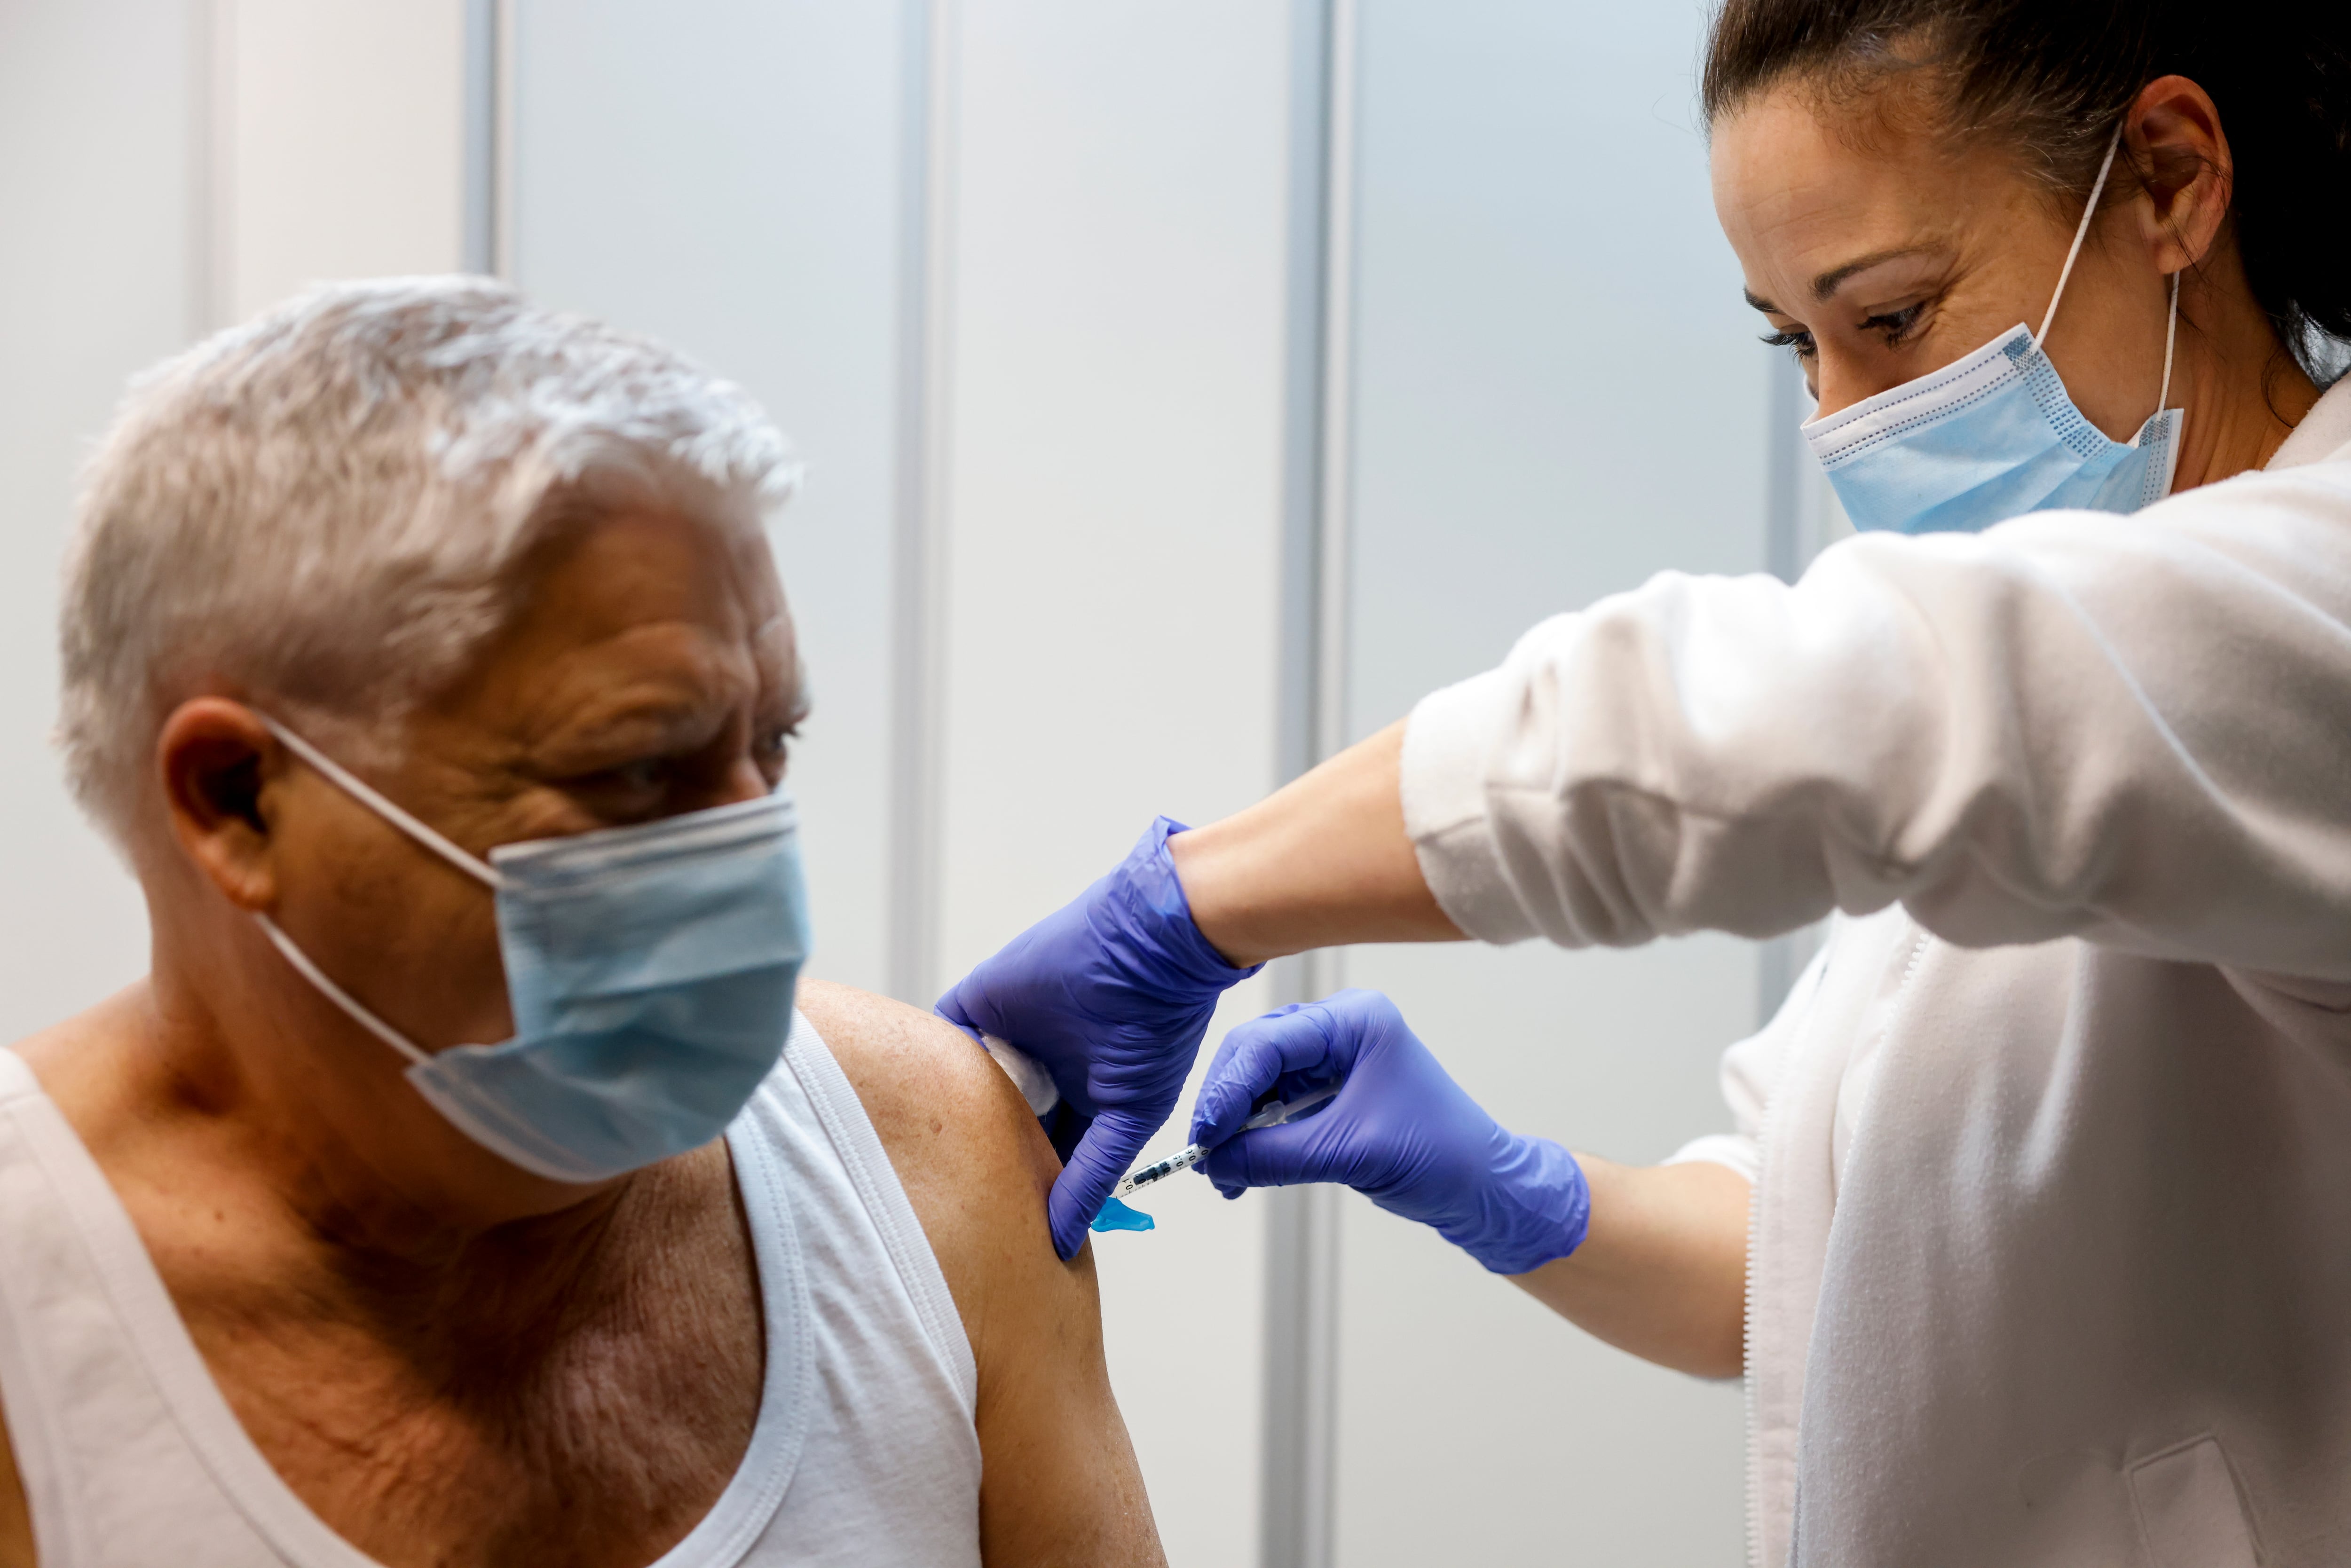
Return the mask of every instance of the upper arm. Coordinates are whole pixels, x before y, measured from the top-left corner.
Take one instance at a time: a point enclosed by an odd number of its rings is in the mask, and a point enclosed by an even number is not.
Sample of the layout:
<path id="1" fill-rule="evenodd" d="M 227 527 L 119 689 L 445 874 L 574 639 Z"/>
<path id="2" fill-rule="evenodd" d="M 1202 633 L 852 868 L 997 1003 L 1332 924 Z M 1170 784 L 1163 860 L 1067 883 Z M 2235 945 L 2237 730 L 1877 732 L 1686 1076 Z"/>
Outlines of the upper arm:
<path id="1" fill-rule="evenodd" d="M 0 1568 L 35 1568 L 37 1554 L 27 1500 L 13 1452 L 13 1441 L 4 1430 L 0 1430 Z"/>
<path id="2" fill-rule="evenodd" d="M 1861 915 L 1897 903 L 1938 936 L 1970 947 L 2078 936 L 2147 955 L 2351 981 L 2339 930 L 2351 906 L 2351 829 L 2336 782 L 2351 773 L 2351 730 L 2340 718 L 2351 681 L 2351 497 L 2263 476 L 2175 497 L 2130 518 L 2056 511 L 2013 520 L 1980 536 L 1857 537 L 1823 552 L 1800 581 L 1667 575 L 1532 630 L 1498 670 L 1425 700 L 1411 722 L 1450 744 L 1405 747 L 1405 795 L 1426 802 L 1423 858 L 1447 908 L 1481 937 L 1626 945 L 1701 928 L 1769 936 L 1837 909 Z"/>
<path id="3" fill-rule="evenodd" d="M 1034 1117 L 1003 1073 L 960 1030 L 907 1006 L 836 986 L 809 980 L 801 985 L 799 1004 L 838 1060 L 872 1120 L 937 1259 L 971 1343 L 978 1375 L 977 1426 L 984 1463 L 980 1517 L 983 1555 L 989 1563 L 1142 1565 L 1164 1563 L 1134 1456 L 1108 1381 L 1092 1249 L 1065 1264 L 1057 1258 L 1045 1220 L 1045 1199 L 1060 1167 Z"/>

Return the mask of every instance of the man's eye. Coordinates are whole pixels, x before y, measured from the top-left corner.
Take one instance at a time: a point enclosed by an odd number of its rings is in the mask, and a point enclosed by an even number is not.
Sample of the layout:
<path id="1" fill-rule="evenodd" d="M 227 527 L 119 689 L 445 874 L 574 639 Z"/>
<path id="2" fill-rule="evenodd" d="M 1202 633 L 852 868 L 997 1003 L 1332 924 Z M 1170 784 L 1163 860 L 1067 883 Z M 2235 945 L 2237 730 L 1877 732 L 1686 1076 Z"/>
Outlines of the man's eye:
<path id="1" fill-rule="evenodd" d="M 1791 329 L 1779 330 L 1764 335 L 1761 340 L 1768 346 L 1790 350 L 1799 361 L 1810 360 L 1816 350 L 1812 334 L 1808 330 Z"/>
<path id="2" fill-rule="evenodd" d="M 606 776 L 615 787 L 631 790 L 648 790 L 659 788 L 665 780 L 667 767 L 666 758 L 641 758 L 619 766 L 607 771 Z"/>
<path id="3" fill-rule="evenodd" d="M 753 740 L 754 758 L 761 765 L 780 768 L 789 752 L 790 743 L 797 736 L 797 728 L 788 726 L 778 726 L 763 729 L 756 734 Z"/>

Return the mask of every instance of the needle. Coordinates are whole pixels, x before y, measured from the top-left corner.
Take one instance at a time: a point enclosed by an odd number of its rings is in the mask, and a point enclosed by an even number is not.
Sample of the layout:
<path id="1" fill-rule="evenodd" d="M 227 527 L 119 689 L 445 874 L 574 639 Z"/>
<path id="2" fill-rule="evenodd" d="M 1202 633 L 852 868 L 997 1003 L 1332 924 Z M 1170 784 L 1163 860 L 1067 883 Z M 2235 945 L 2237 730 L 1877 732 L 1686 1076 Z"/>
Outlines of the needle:
<path id="1" fill-rule="evenodd" d="M 1130 1173 L 1114 1190 L 1113 1197 L 1122 1200 L 1140 1188 L 1192 1167 L 1206 1156 L 1210 1148 L 1196 1142 L 1168 1158 Z M 1251 1115 L 1239 1129 L 1244 1132 L 1279 1125 L 1332 1099 L 1339 1091 L 1337 1084 L 1313 1090 L 1288 1102 L 1269 1105 Z"/>

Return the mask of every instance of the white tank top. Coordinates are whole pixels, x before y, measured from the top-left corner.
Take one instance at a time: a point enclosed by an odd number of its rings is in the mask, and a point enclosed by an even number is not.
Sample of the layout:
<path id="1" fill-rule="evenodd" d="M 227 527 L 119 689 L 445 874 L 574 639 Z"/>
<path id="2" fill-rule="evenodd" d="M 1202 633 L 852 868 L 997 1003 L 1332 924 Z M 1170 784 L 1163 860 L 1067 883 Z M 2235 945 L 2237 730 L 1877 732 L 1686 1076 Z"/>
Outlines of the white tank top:
<path id="1" fill-rule="evenodd" d="M 737 1470 L 709 1514 L 653 1568 L 856 1563 L 945 1568 L 977 1566 L 980 1456 L 975 1429 L 976 1371 L 968 1343 L 935 1260 L 872 1125 L 822 1040 L 797 1016 L 782 1061 L 726 1134 L 762 1285 L 767 1345 L 765 1385 L 754 1433 Z M 334 1533 L 278 1477 L 239 1425 L 184 1328 L 129 1218 L 97 1166 L 21 1058 L 0 1050 L 0 1394 L 43 1568 L 376 1568 L 375 1562 Z"/>

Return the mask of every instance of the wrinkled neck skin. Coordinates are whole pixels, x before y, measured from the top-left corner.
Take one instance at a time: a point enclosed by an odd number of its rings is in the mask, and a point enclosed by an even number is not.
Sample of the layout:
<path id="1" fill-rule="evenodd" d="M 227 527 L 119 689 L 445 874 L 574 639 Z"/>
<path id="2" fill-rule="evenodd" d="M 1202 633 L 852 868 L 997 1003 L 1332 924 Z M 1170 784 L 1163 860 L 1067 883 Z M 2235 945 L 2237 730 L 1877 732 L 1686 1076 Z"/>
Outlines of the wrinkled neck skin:
<path id="1" fill-rule="evenodd" d="M 123 1197 L 183 1312 L 226 1301 L 237 1315 L 288 1312 L 372 1325 L 392 1339 L 450 1338 L 483 1344 L 539 1333 L 553 1312 L 626 1251 L 621 1242 L 684 1171 L 654 1170 L 591 1187 L 568 1186 L 514 1169 L 452 1128 L 404 1081 L 402 1059 L 315 995 L 243 920 L 194 924 L 175 918 L 172 896 L 150 897 L 156 935 L 151 977 L 71 1021 L 18 1046 Z M 672 1164 L 681 1166 L 726 1155 L 718 1147 Z"/>
<path id="2" fill-rule="evenodd" d="M 2185 410 L 2175 494 L 2264 466 L 2319 398 L 2319 389 L 2283 350 L 2266 316 L 2254 304 L 2231 238 L 2226 233 L 2211 256 L 2182 277 L 2178 348 L 2168 405 Z M 2062 336 L 2063 308 L 2052 340 Z"/>

